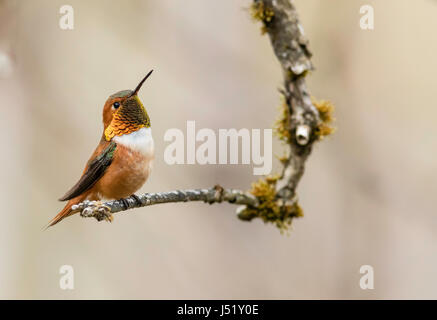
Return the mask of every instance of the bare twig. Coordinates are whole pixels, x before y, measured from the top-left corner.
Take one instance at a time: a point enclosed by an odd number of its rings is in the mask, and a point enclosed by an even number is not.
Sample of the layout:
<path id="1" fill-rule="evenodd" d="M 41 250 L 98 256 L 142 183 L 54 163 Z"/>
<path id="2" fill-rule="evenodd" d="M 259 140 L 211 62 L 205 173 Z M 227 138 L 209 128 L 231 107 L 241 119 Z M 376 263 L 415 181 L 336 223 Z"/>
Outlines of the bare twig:
<path id="1" fill-rule="evenodd" d="M 303 32 L 294 4 L 288 0 L 254 0 L 252 8 L 254 17 L 262 21 L 264 31 L 269 35 L 274 52 L 280 63 L 284 74 L 284 88 L 282 92 L 284 96 L 287 110 L 287 147 L 289 151 L 287 157 L 282 160 L 284 167 L 278 180 L 274 182 L 275 190 L 275 204 L 267 203 L 266 197 L 255 196 L 239 190 L 225 189 L 219 186 L 208 189 L 181 190 L 158 193 L 148 193 L 135 197 L 101 203 L 97 202 L 84 202 L 73 208 L 76 212 L 80 211 L 83 217 L 94 217 L 99 220 L 103 220 L 105 211 L 113 213 L 135 208 L 157 204 L 175 202 L 202 201 L 212 204 L 224 201 L 235 204 L 244 205 L 238 212 L 242 212 L 247 209 L 250 214 L 238 216 L 246 221 L 258 216 L 252 212 L 270 210 L 266 215 L 257 215 L 267 221 L 275 221 L 267 217 L 272 212 L 279 215 L 284 219 L 299 216 L 298 212 L 289 213 L 291 209 L 299 212 L 297 204 L 296 188 L 304 172 L 305 162 L 311 152 L 312 145 L 317 139 L 316 130 L 321 121 L 318 109 L 313 105 L 306 86 L 305 77 L 313 68 L 310 58 L 311 54 L 308 48 L 308 42 Z"/>
<path id="2" fill-rule="evenodd" d="M 85 201 L 72 207 L 73 212 L 81 212 L 82 217 L 94 217 L 98 220 L 103 220 L 105 211 L 100 209 L 105 209 L 112 213 L 123 211 L 130 209 L 159 204 L 177 202 L 202 201 L 210 204 L 224 202 L 235 204 L 252 206 L 256 207 L 258 204 L 256 197 L 238 190 L 228 189 L 224 189 L 217 184 L 214 188 L 205 189 L 175 190 L 175 191 L 156 193 L 147 193 L 137 196 L 132 196 L 124 199 L 108 201 L 103 203 L 96 201 Z"/>

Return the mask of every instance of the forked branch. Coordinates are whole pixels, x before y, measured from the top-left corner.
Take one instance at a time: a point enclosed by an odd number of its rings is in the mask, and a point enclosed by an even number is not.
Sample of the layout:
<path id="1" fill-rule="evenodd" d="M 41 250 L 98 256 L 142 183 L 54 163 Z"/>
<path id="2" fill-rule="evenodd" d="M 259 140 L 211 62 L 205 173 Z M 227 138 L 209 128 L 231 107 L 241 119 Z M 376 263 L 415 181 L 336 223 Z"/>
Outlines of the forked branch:
<path id="1" fill-rule="evenodd" d="M 239 219 L 248 220 L 258 217 L 267 222 L 272 222 L 282 229 L 287 227 L 291 222 L 292 218 L 301 216 L 301 210 L 297 202 L 296 189 L 304 171 L 306 161 L 311 152 L 313 143 L 331 131 L 326 125 L 331 119 L 330 113 L 331 109 L 329 104 L 325 103 L 318 105 L 312 101 L 306 85 L 305 77 L 313 68 L 310 58 L 311 54 L 294 4 L 288 0 L 254 0 L 251 9 L 252 17 L 262 22 L 262 32 L 268 34 L 275 54 L 283 70 L 284 86 L 281 92 L 283 96 L 283 112 L 282 117 L 277 124 L 276 131 L 280 139 L 284 141 L 288 150 L 286 156 L 281 159 L 283 166 L 282 172 L 277 177 L 268 177 L 253 184 L 249 192 L 223 188 L 218 186 L 208 189 L 181 190 L 158 193 L 148 193 L 135 197 L 101 203 L 91 202 L 83 202 L 72 209 L 76 211 L 80 211 L 82 216 L 95 218 L 102 221 L 105 212 L 115 213 L 129 209 L 158 204 L 174 202 L 202 201 L 208 203 L 219 203 L 224 201 L 243 206 L 238 209 Z"/>

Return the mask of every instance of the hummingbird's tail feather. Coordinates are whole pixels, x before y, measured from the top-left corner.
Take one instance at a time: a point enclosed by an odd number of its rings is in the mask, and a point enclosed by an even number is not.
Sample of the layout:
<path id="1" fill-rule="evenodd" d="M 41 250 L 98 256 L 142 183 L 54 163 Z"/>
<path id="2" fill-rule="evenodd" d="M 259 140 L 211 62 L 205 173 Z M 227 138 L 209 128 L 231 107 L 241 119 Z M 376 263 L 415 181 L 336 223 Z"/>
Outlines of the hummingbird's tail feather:
<path id="1" fill-rule="evenodd" d="M 83 201 L 87 198 L 88 194 L 87 192 L 85 193 L 80 195 L 68 201 L 68 202 L 62 210 L 50 221 L 44 229 L 46 229 L 52 226 L 53 226 L 65 218 L 77 212 L 72 212 L 71 206 L 72 207 L 74 205 L 79 203 Z"/>

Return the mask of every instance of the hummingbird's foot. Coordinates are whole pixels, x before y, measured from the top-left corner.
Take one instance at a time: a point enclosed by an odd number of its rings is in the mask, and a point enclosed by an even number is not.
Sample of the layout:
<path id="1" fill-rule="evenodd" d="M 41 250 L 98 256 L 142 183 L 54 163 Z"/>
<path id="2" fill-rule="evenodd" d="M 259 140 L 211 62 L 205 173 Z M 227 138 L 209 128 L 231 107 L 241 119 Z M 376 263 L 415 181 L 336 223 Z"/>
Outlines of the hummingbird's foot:
<path id="1" fill-rule="evenodd" d="M 126 210 L 129 209 L 129 204 L 127 200 L 123 198 L 123 199 L 118 200 L 122 202 L 124 207 Z"/>
<path id="2" fill-rule="evenodd" d="M 132 194 L 131 196 L 134 200 L 135 198 L 135 200 L 139 206 L 142 206 L 142 202 L 139 197 L 135 194 Z"/>
<path id="3" fill-rule="evenodd" d="M 90 201 L 86 203 L 85 204 L 86 201 L 83 202 L 85 208 L 81 211 L 80 215 L 83 217 L 93 217 L 97 219 L 99 221 L 105 220 L 111 222 L 114 220 L 110 207 L 104 205 L 102 201 Z"/>
<path id="4" fill-rule="evenodd" d="M 123 203 L 123 205 L 126 210 L 132 207 L 134 207 L 134 204 L 129 204 L 128 198 L 127 198 L 123 198 L 118 200 L 122 203 Z M 142 203 L 140 199 L 137 195 L 133 194 L 129 197 L 130 198 L 134 199 L 138 206 L 142 207 Z"/>

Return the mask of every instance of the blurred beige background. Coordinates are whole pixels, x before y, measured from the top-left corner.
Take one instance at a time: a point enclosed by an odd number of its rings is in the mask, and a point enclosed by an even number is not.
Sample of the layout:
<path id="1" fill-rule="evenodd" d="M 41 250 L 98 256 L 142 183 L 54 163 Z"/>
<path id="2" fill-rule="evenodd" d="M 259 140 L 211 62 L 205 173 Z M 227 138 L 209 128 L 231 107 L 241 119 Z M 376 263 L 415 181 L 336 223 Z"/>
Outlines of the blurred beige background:
<path id="1" fill-rule="evenodd" d="M 2 144 L 0 180 L 1 221 L 0 228 L 0 298 L 109 299 L 258 298 L 262 299 L 331 298 L 437 298 L 436 135 L 436 58 L 437 1 L 404 1 L 296 0 L 302 23 L 309 38 L 316 69 L 308 79 L 312 95 L 335 102 L 338 133 L 315 147 L 298 192 L 306 217 L 295 221 L 290 237 L 281 235 L 275 227 L 260 222 L 244 223 L 235 218 L 235 207 L 227 204 L 210 206 L 201 203 L 171 204 L 138 209 L 116 215 L 113 225 L 75 216 L 44 232 L 42 228 L 64 205 L 56 200 L 75 183 L 101 135 L 101 109 L 107 97 L 118 90 L 133 88 L 151 67 L 156 71 L 139 94 L 149 111 L 157 149 L 154 172 L 141 192 L 212 186 L 216 183 L 245 190 L 255 178 L 249 165 L 167 166 L 163 159 L 165 131 L 170 128 L 185 129 L 186 120 L 195 120 L 198 128 L 270 128 L 275 118 L 282 77 L 267 36 L 260 36 L 260 26 L 252 22 L 247 11 L 251 1 L 220 0 L 50 1 L 0 0 L 0 83 Z M 364 31 L 359 28 L 359 7 L 365 3 L 375 6 L 375 31 Z M 366 263 L 375 269 L 375 290 L 362 291 L 359 286 L 359 268 Z M 75 30 L 63 31 L 58 26 L 62 4 L 71 4 L 75 11 Z M 75 290 L 59 289 L 59 267 L 65 264 L 74 266 Z M 274 153 L 281 154 L 280 145 L 276 143 Z"/>

